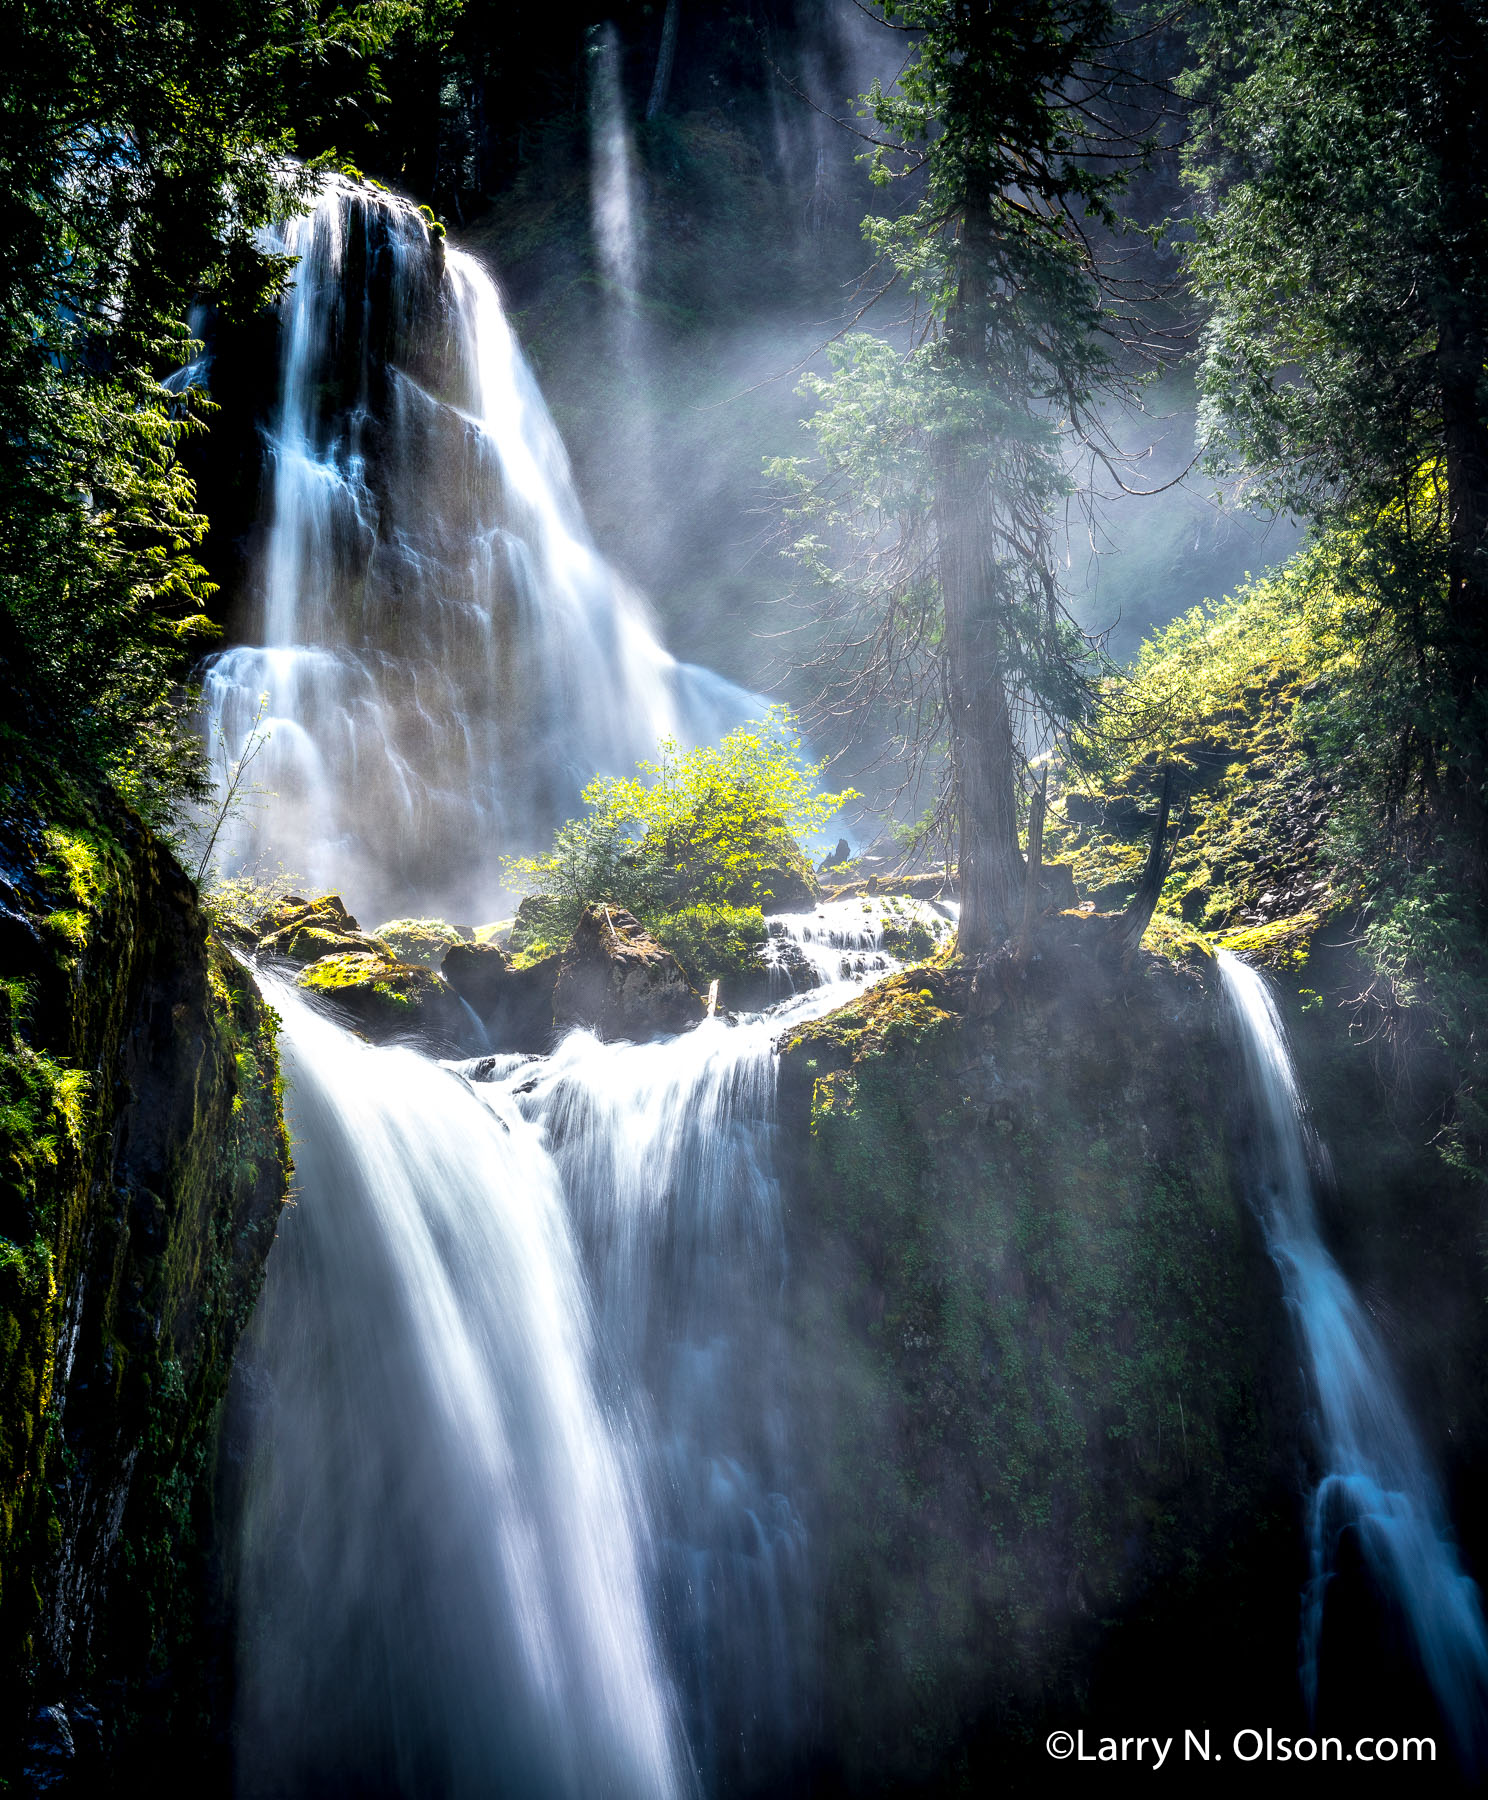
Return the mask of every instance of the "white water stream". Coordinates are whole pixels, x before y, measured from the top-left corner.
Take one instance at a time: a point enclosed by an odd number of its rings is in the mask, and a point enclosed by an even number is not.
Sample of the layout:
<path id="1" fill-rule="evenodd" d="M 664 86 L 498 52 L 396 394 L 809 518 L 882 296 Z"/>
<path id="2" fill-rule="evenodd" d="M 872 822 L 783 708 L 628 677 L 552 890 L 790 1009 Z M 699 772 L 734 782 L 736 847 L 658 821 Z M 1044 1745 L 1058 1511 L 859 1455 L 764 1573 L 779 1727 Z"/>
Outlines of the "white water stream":
<path id="1" fill-rule="evenodd" d="M 1324 1472 L 1309 1507 L 1310 1580 L 1304 1600 L 1301 1671 L 1308 1706 L 1316 1705 L 1324 1610 L 1342 1533 L 1353 1531 L 1372 1578 L 1406 1618 L 1422 1669 L 1465 1761 L 1478 1760 L 1488 1717 L 1488 1638 L 1479 1589 L 1462 1568 L 1438 1484 L 1412 1423 L 1384 1346 L 1351 1286 L 1321 1240 L 1312 1175 L 1318 1157 L 1279 1014 L 1265 979 L 1237 957 L 1220 950 L 1221 975 L 1238 1021 L 1259 1122 L 1258 1174 L 1261 1222 L 1297 1329 L 1315 1406 L 1317 1439 Z"/>
<path id="2" fill-rule="evenodd" d="M 734 1024 L 719 1018 L 654 1044 L 605 1043 L 576 1030 L 546 1058 L 502 1057 L 443 1067 L 408 1049 L 373 1049 L 314 1012 L 299 991 L 270 978 L 266 991 L 281 1015 L 299 1200 L 281 1230 L 243 1369 L 250 1451 L 241 1550 L 240 1779 L 246 1795 L 526 1796 L 655 1800 L 746 1780 L 759 1791 L 801 1745 L 810 1725 L 811 1594 L 805 1529 L 793 1504 L 779 1305 L 786 1257 L 772 1149 L 776 1038 L 787 1022 L 830 1010 L 893 963 L 872 945 L 880 927 L 853 902 L 813 917 L 818 955 L 835 942 L 835 980 Z"/>

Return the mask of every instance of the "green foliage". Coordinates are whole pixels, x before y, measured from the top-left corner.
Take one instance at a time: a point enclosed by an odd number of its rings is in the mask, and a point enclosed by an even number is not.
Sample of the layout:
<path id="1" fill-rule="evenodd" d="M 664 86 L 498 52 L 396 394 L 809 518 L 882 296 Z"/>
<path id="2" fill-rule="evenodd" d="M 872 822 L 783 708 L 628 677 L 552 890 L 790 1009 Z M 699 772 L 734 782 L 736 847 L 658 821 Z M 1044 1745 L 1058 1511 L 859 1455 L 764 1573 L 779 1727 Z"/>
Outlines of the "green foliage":
<path id="1" fill-rule="evenodd" d="M 1376 752 L 1357 765 L 1384 835 L 1371 858 L 1415 825 L 1414 852 L 1454 859 L 1458 881 L 1488 905 L 1488 707 L 1480 677 L 1488 643 L 1488 411 L 1482 381 L 1488 350 L 1488 120 L 1479 66 L 1488 17 L 1481 0 L 1443 7 L 1420 0 L 1230 0 L 1204 11 L 1198 29 L 1199 62 L 1186 81 L 1196 117 L 1189 172 L 1201 194 L 1187 266 L 1211 312 L 1201 381 L 1211 464 L 1242 475 L 1257 500 L 1294 508 L 1344 538 L 1353 564 L 1348 581 L 1378 609 L 1372 678 L 1402 727 L 1397 754 L 1385 730 L 1367 732 Z"/>
<path id="2" fill-rule="evenodd" d="M 1317 912 L 1329 887 L 1323 839 L 1335 802 L 1332 775 L 1314 760 L 1323 698 L 1348 689 L 1358 676 L 1363 620 L 1340 579 L 1346 555 L 1332 540 L 1300 554 L 1278 574 L 1250 584 L 1221 604 L 1192 609 L 1146 642 L 1127 676 L 1105 683 L 1097 718 L 1073 736 L 1046 831 L 1046 855 L 1072 861 L 1078 886 L 1107 908 L 1125 903 L 1141 872 L 1163 769 L 1180 772 L 1183 828 L 1157 915 L 1219 933 L 1257 926 L 1268 895 L 1290 913 Z"/>
<path id="3" fill-rule="evenodd" d="M 602 899 L 625 906 L 644 921 L 687 904 L 758 907 L 811 879 L 796 837 L 816 830 L 855 794 L 822 792 L 815 783 L 824 765 L 806 763 L 787 711 L 775 707 L 765 721 L 730 732 L 719 745 L 684 750 L 669 738 L 661 741 L 657 761 L 638 764 L 640 778 L 598 777 L 583 791 L 584 814 L 556 831 L 552 849 L 544 856 L 510 859 L 504 865 L 507 884 L 545 895 L 542 935 L 561 942 L 586 904 Z"/>
<path id="4" fill-rule="evenodd" d="M 1185 82 L 1194 108 L 1187 168 L 1203 202 L 1195 209 L 1189 271 L 1211 309 L 1202 375 L 1212 453 L 1221 466 L 1242 469 L 1262 498 L 1312 514 L 1377 516 L 1405 498 L 1442 455 L 1442 328 L 1488 301 L 1488 238 L 1482 236 L 1484 123 L 1476 58 L 1488 20 L 1477 0 L 1449 13 L 1415 0 L 1224 0 L 1196 16 L 1199 60 Z"/>
<path id="5" fill-rule="evenodd" d="M 974 278 L 1002 296 L 990 329 L 1024 364 L 1033 357 L 1064 385 L 1101 365 L 1105 353 L 1091 334 L 1100 313 L 1086 236 L 1070 227 L 1077 212 L 1113 224 L 1112 201 L 1127 178 L 1092 153 L 1090 138 L 1102 95 L 1091 92 L 1081 107 L 1069 98 L 1078 71 L 1112 47 L 1117 15 L 1109 0 L 1030 0 L 1000 15 L 950 0 L 889 0 L 883 15 L 896 29 L 915 33 L 912 53 L 887 92 L 877 78 L 864 101 L 881 134 L 870 157 L 873 179 L 883 187 L 923 172 L 926 178 L 916 205 L 866 224 L 869 240 L 943 321 L 966 301 L 958 228 L 970 199 L 985 208 L 990 259 Z"/>
<path id="6" fill-rule="evenodd" d="M 60 0 L 10 10 L 0 88 L 0 209 L 6 282 L 0 298 L 0 664 L 52 753 L 104 774 L 145 818 L 161 824 L 204 783 L 199 749 L 180 707 L 179 685 L 192 659 L 217 632 L 207 612 L 214 591 L 198 554 L 207 527 L 179 454 L 183 438 L 204 427 L 211 409 L 191 385 L 164 379 L 199 353 L 181 319 L 202 298 L 235 316 L 253 311 L 283 283 L 283 261 L 261 247 L 257 228 L 299 205 L 310 180 L 287 160 L 301 134 L 313 140 L 328 122 L 331 90 L 354 102 L 377 91 L 375 50 L 426 8 L 387 0 L 324 9 L 248 0 L 212 7 L 113 0 Z M 317 100 L 312 71 L 336 72 Z"/>
<path id="7" fill-rule="evenodd" d="M 1007 13 L 948 0 L 901 0 L 883 5 L 885 22 L 907 33 L 907 56 L 890 90 L 876 82 L 865 99 L 876 183 L 909 188 L 908 202 L 863 228 L 890 285 L 906 287 L 926 321 L 907 355 L 861 333 L 831 347 L 832 374 L 807 380 L 817 456 L 771 462 L 797 533 L 791 552 L 806 572 L 822 635 L 824 699 L 830 711 L 886 732 L 911 790 L 932 779 L 936 835 L 966 834 L 963 934 L 979 954 L 1006 925 L 1013 892 L 1020 744 L 1059 730 L 1088 710 L 1090 647 L 1061 603 L 1054 523 L 1055 502 L 1072 491 L 1068 451 L 1098 430 L 1096 396 L 1128 385 L 1105 340 L 1119 313 L 1090 229 L 1117 224 L 1111 203 L 1126 177 L 1108 154 L 1113 142 L 1144 154 L 1112 110 L 1108 79 L 1088 66 L 1109 51 L 1116 13 L 1106 0 L 1032 0 Z"/>
<path id="8" fill-rule="evenodd" d="M 764 914 L 759 906 L 733 906 L 706 902 L 668 912 L 655 914 L 646 921 L 654 937 L 674 955 L 692 987 L 703 993 L 714 978 L 727 983 L 751 981 L 760 975 L 759 949 L 766 937 Z"/>
<path id="9" fill-rule="evenodd" d="M 285 872 L 280 864 L 272 870 L 260 867 L 231 876 L 213 873 L 202 895 L 203 908 L 217 928 L 250 933 L 261 919 L 287 898 L 304 890 L 299 878 Z"/>

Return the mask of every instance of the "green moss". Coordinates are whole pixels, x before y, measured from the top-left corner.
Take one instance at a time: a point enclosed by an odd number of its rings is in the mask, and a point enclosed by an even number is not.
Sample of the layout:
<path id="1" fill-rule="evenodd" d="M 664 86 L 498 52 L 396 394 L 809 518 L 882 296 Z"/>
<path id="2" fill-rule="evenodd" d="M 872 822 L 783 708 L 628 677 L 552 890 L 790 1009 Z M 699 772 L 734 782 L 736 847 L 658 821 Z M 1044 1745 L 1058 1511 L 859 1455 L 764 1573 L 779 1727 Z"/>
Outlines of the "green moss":
<path id="1" fill-rule="evenodd" d="M 1252 962 L 1296 973 L 1306 966 L 1321 917 L 1317 912 L 1308 911 L 1292 917 L 1272 920 L 1263 925 L 1228 933 L 1219 939 L 1220 945 Z"/>
<path id="2" fill-rule="evenodd" d="M 437 919 L 398 919 L 377 927 L 374 935 L 385 944 L 399 961 L 432 969 L 438 969 L 447 948 L 464 940 L 461 933 L 445 921 Z"/>
<path id="3" fill-rule="evenodd" d="M 1046 855 L 1071 861 L 1079 887 L 1105 909 L 1127 902 L 1144 865 L 1162 769 L 1177 771 L 1182 832 L 1158 912 L 1209 934 L 1251 927 L 1311 910 L 1321 922 L 1333 905 L 1322 852 L 1338 798 L 1313 760 L 1311 741 L 1317 698 L 1348 677 L 1357 655 L 1345 629 L 1345 604 L 1327 547 L 1302 554 L 1275 576 L 1252 584 L 1218 606 L 1194 609 L 1144 644 L 1127 681 L 1112 687 L 1100 736 L 1083 743 L 1059 775 L 1047 830 Z"/>
<path id="4" fill-rule="evenodd" d="M 6 1707 L 21 1714 L 65 1664 L 70 1692 L 109 1694 L 109 1732 L 127 1734 L 141 1683 L 166 1676 L 152 1707 L 176 1708 L 183 1733 L 197 1728 L 206 1673 L 203 1638 L 213 1435 L 234 1345 L 255 1296 L 289 1175 L 272 1021 L 245 970 L 208 939 L 190 889 L 166 851 L 105 795 L 86 795 L 22 751 L 3 797 L 10 859 L 37 930 L 25 973 L 0 969 L 0 1656 Z M 61 1606 L 55 1584 L 64 1565 L 82 1586 Z M 79 1617 L 92 1621 L 86 1646 L 69 1635 Z M 69 1360 L 58 1363 L 65 1328 Z"/>
<path id="5" fill-rule="evenodd" d="M 323 958 L 309 965 L 299 978 L 300 985 L 311 989 L 332 992 L 342 989 L 381 986 L 380 979 L 390 966 L 386 959 L 369 952 L 350 952 Z"/>
<path id="6" fill-rule="evenodd" d="M 758 981 L 763 971 L 759 953 L 766 936 L 765 918 L 759 905 L 736 906 L 706 903 L 653 916 L 644 922 L 659 942 L 674 955 L 692 987 L 704 993 L 714 978 L 731 985 Z"/>

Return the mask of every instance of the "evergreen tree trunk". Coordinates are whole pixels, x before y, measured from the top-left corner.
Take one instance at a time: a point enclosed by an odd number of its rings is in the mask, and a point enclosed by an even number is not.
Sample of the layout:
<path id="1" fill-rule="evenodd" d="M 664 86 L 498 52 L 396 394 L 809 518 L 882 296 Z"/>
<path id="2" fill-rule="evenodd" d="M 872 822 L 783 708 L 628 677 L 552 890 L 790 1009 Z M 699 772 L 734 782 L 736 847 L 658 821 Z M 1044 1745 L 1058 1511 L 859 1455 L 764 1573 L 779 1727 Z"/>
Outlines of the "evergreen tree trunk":
<path id="1" fill-rule="evenodd" d="M 664 106 L 671 78 L 679 21 L 679 0 L 667 0 L 656 66 L 645 115 L 648 121 L 654 119 Z"/>
<path id="2" fill-rule="evenodd" d="M 951 770 L 957 796 L 961 905 L 957 947 L 964 956 L 979 958 L 991 953 L 1014 929 L 1021 913 L 1022 863 L 1017 834 L 1016 753 L 1009 706 L 1000 578 L 988 516 L 991 503 L 985 470 L 968 427 L 949 429 L 939 451 L 936 479 L 936 516 Z M 954 370 L 970 385 L 986 381 L 987 292 L 991 223 L 985 193 L 968 195 L 958 246 L 958 293 L 947 322 L 946 348 Z"/>

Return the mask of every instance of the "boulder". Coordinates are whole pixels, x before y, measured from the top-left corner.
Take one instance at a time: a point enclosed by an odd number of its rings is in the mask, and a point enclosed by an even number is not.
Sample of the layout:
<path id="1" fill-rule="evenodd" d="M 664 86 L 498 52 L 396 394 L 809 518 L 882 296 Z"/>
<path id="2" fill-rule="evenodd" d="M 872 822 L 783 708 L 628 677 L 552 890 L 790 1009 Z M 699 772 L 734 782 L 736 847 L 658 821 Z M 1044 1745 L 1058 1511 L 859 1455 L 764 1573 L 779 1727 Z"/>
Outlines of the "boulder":
<path id="1" fill-rule="evenodd" d="M 706 1011 L 704 1001 L 690 988 L 677 961 L 623 908 L 598 904 L 585 910 L 563 955 L 554 994 L 554 1024 L 559 1030 L 581 1025 L 591 1027 L 601 1038 L 638 1040 L 677 1032 L 698 1021 Z"/>
<path id="2" fill-rule="evenodd" d="M 381 950 L 352 950 L 318 959 L 305 968 L 298 980 L 302 988 L 334 1003 L 364 1035 L 376 1042 L 415 1036 L 438 1050 L 468 1050 L 479 1042 L 460 999 L 440 975 L 422 967 L 398 962 Z"/>
<path id="3" fill-rule="evenodd" d="M 259 954 L 280 956 L 306 965 L 330 956 L 358 953 L 387 955 L 386 947 L 376 938 L 363 932 L 338 895 L 327 895 L 313 902 L 293 895 L 278 903 L 255 922 L 256 948 Z"/>
<path id="4" fill-rule="evenodd" d="M 446 949 L 439 971 L 452 989 L 483 1019 L 498 1007 L 511 979 L 511 959 L 505 952 L 491 945 L 458 943 Z"/>
<path id="5" fill-rule="evenodd" d="M 374 934 L 399 961 L 435 969 L 440 967 L 442 959 L 450 947 L 474 936 L 473 931 L 455 926 L 437 918 L 403 918 L 380 925 Z"/>
<path id="6" fill-rule="evenodd" d="M 554 995 L 561 960 L 556 954 L 519 968 L 506 953 L 492 945 L 458 944 L 447 950 L 440 973 L 453 992 L 476 1014 L 494 1050 L 543 1054 L 550 1048 L 553 1035 Z"/>

